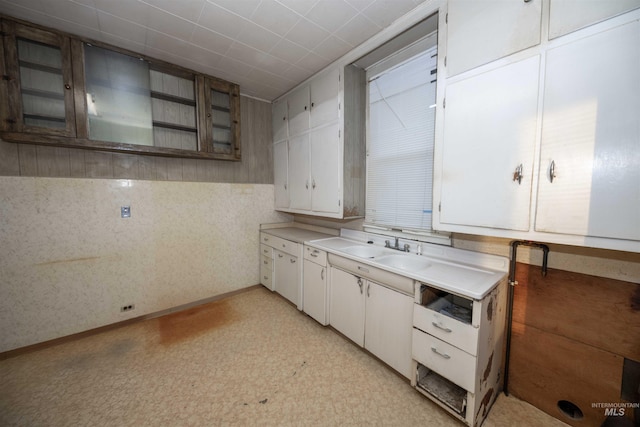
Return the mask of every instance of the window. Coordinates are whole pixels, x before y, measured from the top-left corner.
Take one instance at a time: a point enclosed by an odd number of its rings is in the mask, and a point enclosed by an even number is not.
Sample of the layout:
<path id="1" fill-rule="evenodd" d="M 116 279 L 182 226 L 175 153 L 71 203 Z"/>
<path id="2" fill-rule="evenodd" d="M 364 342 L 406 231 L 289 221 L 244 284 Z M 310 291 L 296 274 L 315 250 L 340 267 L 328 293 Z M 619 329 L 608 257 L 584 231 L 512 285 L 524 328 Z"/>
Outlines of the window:
<path id="1" fill-rule="evenodd" d="M 434 35 L 417 43 L 400 54 L 395 55 L 368 69 L 367 186 L 365 228 L 392 230 L 415 234 L 431 234 L 433 156 L 435 122 L 437 49 Z"/>

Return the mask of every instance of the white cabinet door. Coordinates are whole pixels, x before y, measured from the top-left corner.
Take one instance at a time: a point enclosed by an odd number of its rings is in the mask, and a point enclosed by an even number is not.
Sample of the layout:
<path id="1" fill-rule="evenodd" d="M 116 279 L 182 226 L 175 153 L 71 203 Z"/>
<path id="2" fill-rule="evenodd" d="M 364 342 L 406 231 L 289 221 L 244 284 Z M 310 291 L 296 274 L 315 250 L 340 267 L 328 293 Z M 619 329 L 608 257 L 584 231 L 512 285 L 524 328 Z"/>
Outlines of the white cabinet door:
<path id="1" fill-rule="evenodd" d="M 289 153 L 287 140 L 274 143 L 274 184 L 275 208 L 285 208 L 289 207 L 288 175 L 288 159 Z"/>
<path id="2" fill-rule="evenodd" d="M 520 230 L 528 231 L 532 179 L 533 157 L 535 147 L 538 93 L 539 57 L 535 56 L 452 84 L 447 86 L 444 131 L 440 223 Z M 514 174 L 518 168 L 523 171 L 521 180 L 514 180 Z"/>
<path id="3" fill-rule="evenodd" d="M 330 266 L 330 312 L 329 319 L 330 325 L 360 346 L 364 345 L 365 310 L 364 287 L 366 281 L 353 275 Z"/>
<path id="4" fill-rule="evenodd" d="M 564 35 L 581 28 L 588 26 L 633 9 L 640 7 L 640 0 L 592 0 L 588 1 L 580 0 L 550 0 L 550 6 L 549 29 L 549 38 L 552 39 Z"/>
<path id="5" fill-rule="evenodd" d="M 274 290 L 293 303 L 298 305 L 299 288 L 298 261 L 297 257 L 275 250 L 274 253 Z"/>
<path id="6" fill-rule="evenodd" d="M 303 311 L 323 325 L 327 324 L 326 312 L 327 302 L 327 292 L 326 284 L 327 272 L 325 267 L 310 261 L 304 260 L 303 283 Z"/>
<path id="7" fill-rule="evenodd" d="M 336 124 L 312 130 L 310 135 L 311 145 L 311 176 L 312 198 L 312 211 L 338 213 L 340 210 L 339 201 L 341 198 L 341 188 L 340 188 L 342 165 L 340 161 L 339 123 L 334 123 Z"/>
<path id="8" fill-rule="evenodd" d="M 289 157 L 288 161 L 289 195 L 290 208 L 307 210 L 311 210 L 311 193 L 310 170 L 310 149 L 309 132 L 305 134 L 293 137 L 289 140 Z"/>
<path id="9" fill-rule="evenodd" d="M 366 285 L 366 292 L 365 347 L 375 355 L 407 378 L 411 377 L 413 313 L 413 298 L 372 282 L 368 281 Z"/>
<path id="10" fill-rule="evenodd" d="M 288 114 L 289 134 L 290 136 L 299 135 L 309 129 L 309 115 L 310 111 L 309 88 L 308 86 L 304 86 L 297 89 L 287 97 L 288 103 Z"/>
<path id="11" fill-rule="evenodd" d="M 541 35 L 541 20 L 542 0 L 521 1 L 509 0 L 480 1 L 475 0 L 450 0 L 448 4 L 447 51 L 447 72 L 449 77 L 509 55 L 540 43 Z"/>
<path id="12" fill-rule="evenodd" d="M 633 22 L 570 43 L 551 50 L 547 53 L 539 188 L 535 231 L 624 239 L 640 240 L 640 22 Z M 552 163 L 555 178 L 550 177 Z"/>
<path id="13" fill-rule="evenodd" d="M 288 138 L 287 105 L 287 98 L 280 100 L 272 105 L 272 125 L 273 141 L 275 142 L 285 140 Z"/>
<path id="14" fill-rule="evenodd" d="M 311 109 L 310 116 L 310 127 L 312 128 L 329 123 L 339 118 L 339 111 L 338 107 L 339 101 L 339 69 L 335 68 L 329 72 L 312 80 L 310 84 L 310 105 Z"/>

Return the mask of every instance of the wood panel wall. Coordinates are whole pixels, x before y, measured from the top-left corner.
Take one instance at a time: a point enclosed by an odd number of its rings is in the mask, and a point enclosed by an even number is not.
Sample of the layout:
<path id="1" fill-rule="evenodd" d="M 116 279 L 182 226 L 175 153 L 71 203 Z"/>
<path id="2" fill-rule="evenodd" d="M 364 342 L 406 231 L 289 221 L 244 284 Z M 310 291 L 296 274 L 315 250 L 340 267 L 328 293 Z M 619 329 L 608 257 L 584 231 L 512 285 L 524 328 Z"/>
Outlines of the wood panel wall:
<path id="1" fill-rule="evenodd" d="M 0 140 L 0 176 L 10 176 L 65 177 L 90 178 L 131 179 L 167 181 L 188 181 L 273 184 L 273 174 L 271 116 L 271 103 L 241 96 L 241 134 L 242 160 L 238 162 L 213 160 L 189 159 L 106 152 L 91 150 L 12 143 Z"/>
<path id="2" fill-rule="evenodd" d="M 640 361 L 640 284 L 552 269 L 542 278 L 540 267 L 519 263 L 516 272 L 517 284 L 514 295 L 513 327 L 509 379 L 509 391 L 515 396 L 530 403 L 553 416 L 573 426 L 600 426 L 605 419 L 604 408 L 591 407 L 593 403 L 622 403 L 621 393 L 624 359 Z M 578 406 L 583 414 L 583 419 L 572 419 L 561 412 L 557 405 L 559 400 L 566 400 Z M 627 410 L 627 416 L 632 416 L 631 410 Z"/>

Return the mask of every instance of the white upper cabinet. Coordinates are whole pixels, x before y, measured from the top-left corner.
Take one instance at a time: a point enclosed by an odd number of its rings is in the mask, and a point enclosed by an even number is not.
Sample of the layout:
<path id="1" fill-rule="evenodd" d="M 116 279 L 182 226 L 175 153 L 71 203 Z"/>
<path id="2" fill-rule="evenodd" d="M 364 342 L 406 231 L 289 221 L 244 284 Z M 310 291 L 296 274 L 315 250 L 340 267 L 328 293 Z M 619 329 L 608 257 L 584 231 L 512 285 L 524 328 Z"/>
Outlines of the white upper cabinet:
<path id="1" fill-rule="evenodd" d="M 536 47 L 447 79 L 445 93 L 446 107 L 441 111 L 442 136 L 436 138 L 436 163 L 434 179 L 434 226 L 437 230 L 640 252 L 640 75 L 640 9 L 636 9 L 550 40 L 545 25 L 542 43 Z M 513 38 L 505 32 L 503 38 Z"/>
<path id="2" fill-rule="evenodd" d="M 289 146 L 288 176 L 289 178 L 289 207 L 294 209 L 311 211 L 311 194 L 310 169 L 310 141 L 309 132 L 290 139 Z"/>
<path id="3" fill-rule="evenodd" d="M 340 163 L 340 156 L 339 125 L 336 123 L 313 131 L 310 135 L 311 145 L 311 187 L 312 209 L 314 211 L 333 213 L 337 213 L 341 210 L 339 204 L 341 193 L 340 183 L 341 183 L 342 166 Z"/>
<path id="4" fill-rule="evenodd" d="M 539 44 L 541 39 L 541 22 L 542 0 L 499 0 L 489 1 L 467 0 L 450 0 L 448 4 L 447 31 L 447 76 L 453 76 L 511 54 Z"/>
<path id="5" fill-rule="evenodd" d="M 273 121 L 275 208 L 287 212 L 335 218 L 356 217 L 364 216 L 365 115 L 366 111 L 365 71 L 350 65 L 343 68 L 336 67 L 323 72 L 289 94 L 274 102 L 272 109 Z M 289 145 L 280 143 L 287 140 Z M 349 123 L 345 132 L 345 122 Z"/>
<path id="6" fill-rule="evenodd" d="M 444 131 L 443 168 L 440 222 L 528 231 L 538 100 L 539 57 L 535 56 L 452 84 L 447 87 Z"/>
<path id="7" fill-rule="evenodd" d="M 274 142 L 285 140 L 288 138 L 288 113 L 287 109 L 288 107 L 286 98 L 274 103 L 272 107 L 272 126 L 273 138 Z"/>
<path id="8" fill-rule="evenodd" d="M 339 118 L 339 70 L 335 68 L 311 81 L 310 86 L 310 127 L 313 128 L 335 121 Z"/>
<path id="9" fill-rule="evenodd" d="M 640 0 L 550 0 L 549 35 L 550 39 L 556 38 L 574 31 L 596 23 L 617 15 L 640 7 Z"/>
<path id="10" fill-rule="evenodd" d="M 310 103 L 309 86 L 302 86 L 290 94 L 286 99 L 288 106 L 288 113 L 289 135 L 293 136 L 301 134 L 309 129 L 310 111 Z"/>
<path id="11" fill-rule="evenodd" d="M 544 104 L 537 213 L 535 225 L 536 231 L 622 239 L 640 240 L 640 22 L 635 21 L 549 50 L 546 61 Z"/>
<path id="12" fill-rule="evenodd" d="M 274 144 L 274 181 L 275 203 L 275 208 L 289 208 L 288 176 L 288 158 L 289 152 L 288 148 L 289 144 L 287 140 L 282 140 Z"/>

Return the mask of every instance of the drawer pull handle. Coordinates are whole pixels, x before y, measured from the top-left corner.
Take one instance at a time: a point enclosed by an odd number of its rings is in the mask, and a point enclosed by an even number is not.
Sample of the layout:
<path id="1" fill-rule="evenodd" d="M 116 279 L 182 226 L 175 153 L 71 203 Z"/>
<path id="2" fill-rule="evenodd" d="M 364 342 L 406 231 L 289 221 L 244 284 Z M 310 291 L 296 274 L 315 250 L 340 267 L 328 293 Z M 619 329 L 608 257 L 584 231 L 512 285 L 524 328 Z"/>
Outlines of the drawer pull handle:
<path id="1" fill-rule="evenodd" d="M 311 253 L 310 256 L 314 257 L 318 257 L 318 255 L 314 253 Z"/>
<path id="2" fill-rule="evenodd" d="M 360 289 L 360 293 L 363 294 L 363 283 L 361 278 L 358 278 L 357 283 Z"/>
<path id="3" fill-rule="evenodd" d="M 431 347 L 432 352 L 433 352 L 438 355 L 444 358 L 445 359 L 450 359 L 451 357 L 450 355 L 439 352 L 435 347 Z"/>
<path id="4" fill-rule="evenodd" d="M 452 330 L 448 328 L 444 327 L 438 323 L 434 322 L 432 322 L 432 325 L 441 330 L 448 333 L 452 332 Z"/>
<path id="5" fill-rule="evenodd" d="M 267 265 L 269 263 L 267 261 L 263 261 L 264 265 Z"/>
<path id="6" fill-rule="evenodd" d="M 278 254 L 279 259 L 280 258 L 283 258 L 283 255 L 282 254 Z"/>
<path id="7" fill-rule="evenodd" d="M 297 261 L 294 259 L 290 259 L 290 263 L 294 263 Z"/>
<path id="8" fill-rule="evenodd" d="M 369 273 L 369 270 L 368 269 L 361 266 L 356 267 L 359 269 L 357 270 L 360 270 L 364 272 Z"/>

